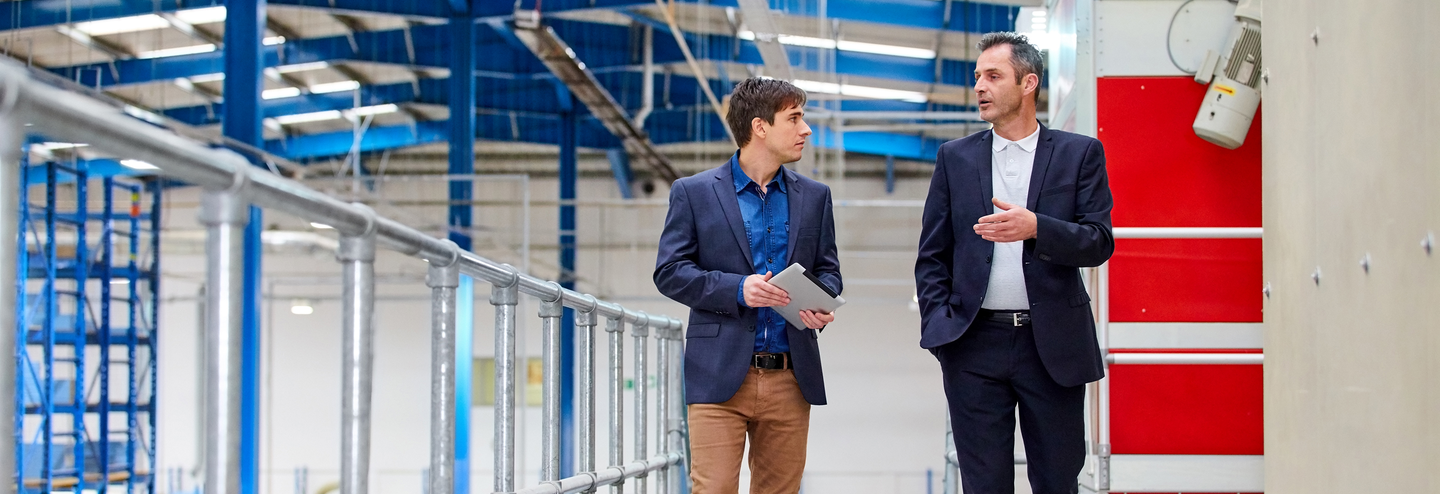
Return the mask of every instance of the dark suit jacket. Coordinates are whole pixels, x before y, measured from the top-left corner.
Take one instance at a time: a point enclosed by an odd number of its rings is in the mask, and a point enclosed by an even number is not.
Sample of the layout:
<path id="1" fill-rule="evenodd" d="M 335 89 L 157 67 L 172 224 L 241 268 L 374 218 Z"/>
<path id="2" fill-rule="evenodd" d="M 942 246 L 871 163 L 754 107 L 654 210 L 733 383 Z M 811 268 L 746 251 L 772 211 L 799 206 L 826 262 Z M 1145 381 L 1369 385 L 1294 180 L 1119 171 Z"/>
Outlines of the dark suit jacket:
<path id="1" fill-rule="evenodd" d="M 741 386 L 750 366 L 755 343 L 756 311 L 738 303 L 737 294 L 744 277 L 753 273 L 750 249 L 729 164 L 676 181 L 672 186 L 670 201 L 653 278 L 660 293 L 691 308 L 686 335 L 685 364 L 686 404 L 721 403 L 730 399 Z M 788 263 L 798 263 L 839 293 L 843 287 L 839 270 L 829 187 L 782 167 L 789 202 Z M 817 330 L 786 326 L 795 375 L 806 401 L 815 405 L 826 404 Z"/>
<path id="2" fill-rule="evenodd" d="M 1093 316 L 1078 268 L 1098 266 L 1110 257 L 1114 249 L 1110 214 L 1112 205 L 1102 145 L 1097 139 L 1041 127 L 1026 207 L 1037 215 L 1037 238 L 1023 242 L 1023 269 L 1038 353 L 1051 377 L 1061 385 L 1072 386 L 1097 380 L 1103 376 L 1102 359 L 1095 336 Z M 942 144 L 923 213 L 923 224 L 915 272 L 921 316 L 921 347 L 932 349 L 959 339 L 973 323 L 987 290 L 995 244 L 980 237 L 971 229 L 979 218 L 992 213 L 992 131 L 985 131 Z"/>

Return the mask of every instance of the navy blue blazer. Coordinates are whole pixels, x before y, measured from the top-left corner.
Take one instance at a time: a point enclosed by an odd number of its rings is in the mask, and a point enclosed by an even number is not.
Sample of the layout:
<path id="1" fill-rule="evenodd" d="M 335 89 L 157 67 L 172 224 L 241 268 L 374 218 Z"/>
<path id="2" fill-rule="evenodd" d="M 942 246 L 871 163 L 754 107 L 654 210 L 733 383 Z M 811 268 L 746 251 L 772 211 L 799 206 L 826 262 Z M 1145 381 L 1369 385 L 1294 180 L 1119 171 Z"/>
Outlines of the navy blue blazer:
<path id="1" fill-rule="evenodd" d="M 1114 243 L 1110 215 L 1113 202 L 1107 179 L 1103 147 L 1097 139 L 1040 126 L 1026 208 L 1037 215 L 1037 236 L 1023 243 L 1023 268 L 1037 350 L 1050 376 L 1062 386 L 1073 386 L 1101 379 L 1103 370 L 1089 298 L 1077 268 L 1100 266 L 1114 253 Z M 992 131 L 985 131 L 941 145 L 925 206 L 915 272 L 921 316 L 921 347 L 932 349 L 959 339 L 974 321 L 987 291 L 995 243 L 980 238 L 972 229 L 980 217 L 992 214 Z"/>
<path id="2" fill-rule="evenodd" d="M 685 364 L 686 404 L 726 402 L 738 391 L 750 367 L 755 344 L 756 311 L 738 303 L 737 294 L 744 277 L 753 273 L 750 249 L 729 164 L 674 181 L 653 278 L 660 293 L 691 308 L 686 335 Z M 797 262 L 839 294 L 843 287 L 839 270 L 830 190 L 827 186 L 781 167 L 786 182 L 789 206 L 788 265 Z M 814 405 L 826 404 L 817 330 L 786 325 L 794 373 L 806 401 Z"/>

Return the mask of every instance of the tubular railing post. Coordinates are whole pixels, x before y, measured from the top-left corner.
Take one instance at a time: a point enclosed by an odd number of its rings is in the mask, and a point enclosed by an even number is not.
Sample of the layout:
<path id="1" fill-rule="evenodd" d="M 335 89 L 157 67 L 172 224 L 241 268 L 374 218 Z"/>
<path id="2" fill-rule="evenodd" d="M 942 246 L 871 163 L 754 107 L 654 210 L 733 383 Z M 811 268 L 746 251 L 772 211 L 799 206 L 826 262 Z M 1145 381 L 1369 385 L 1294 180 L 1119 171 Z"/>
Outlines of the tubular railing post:
<path id="1" fill-rule="evenodd" d="M 578 432 L 578 450 L 579 472 L 592 472 L 596 470 L 595 439 L 596 414 L 595 405 L 595 378 L 596 374 L 595 355 L 595 327 L 597 323 L 596 300 L 590 296 L 586 296 L 589 309 L 577 308 L 575 313 L 576 319 L 577 343 L 579 351 L 577 355 L 577 365 L 579 369 Z"/>
<path id="2" fill-rule="evenodd" d="M 655 328 L 656 362 L 656 418 L 655 422 L 657 447 L 657 453 L 668 453 L 666 429 L 668 425 L 668 402 L 669 384 L 667 379 L 669 366 L 668 357 L 669 351 L 668 347 L 668 325 Z M 668 484 L 668 467 L 657 471 L 657 492 L 664 492 Z"/>
<path id="3" fill-rule="evenodd" d="M 23 276 L 18 270 L 19 255 L 25 240 L 19 230 L 21 188 L 25 186 L 21 180 L 21 144 L 25 138 L 19 123 L 7 107 L 0 111 L 0 240 L 0 281 L 0 424 L 5 424 L 1 429 L 13 434 L 17 431 L 15 418 L 16 412 L 17 338 L 25 329 L 19 327 L 17 305 Z M 16 448 L 12 446 L 0 447 L 0 471 L 7 475 L 16 472 Z M 0 492 L 11 493 L 15 492 L 6 482 Z"/>
<path id="4" fill-rule="evenodd" d="M 608 338 L 609 358 L 609 465 L 620 465 L 624 462 L 623 433 L 623 339 L 624 323 L 622 317 L 608 317 L 606 321 L 606 330 Z M 624 478 L 611 485 L 611 494 L 624 494 Z"/>
<path id="5" fill-rule="evenodd" d="M 1099 300 L 1098 307 L 1097 339 L 1104 362 L 1105 371 L 1097 386 L 1097 396 L 1096 403 L 1097 409 L 1099 444 L 1096 445 L 1097 465 L 1097 487 L 1100 492 L 1108 492 L 1110 488 L 1110 463 L 1111 459 L 1110 430 L 1110 393 L 1108 376 L 1110 372 L 1109 359 L 1110 346 L 1109 337 L 1109 272 L 1107 262 L 1099 266 L 1098 287 Z"/>
<path id="6" fill-rule="evenodd" d="M 541 482 L 559 480 L 561 467 L 560 434 L 561 429 L 560 418 L 561 396 L 560 397 L 561 373 L 560 364 L 561 350 L 560 320 L 564 313 L 563 296 L 558 284 L 551 283 L 556 287 L 557 294 L 555 300 L 541 300 L 538 313 L 542 323 L 542 352 L 543 372 L 542 395 Z"/>
<path id="7" fill-rule="evenodd" d="M 648 349 L 646 344 L 649 333 L 650 315 L 640 312 L 632 333 L 635 345 L 634 368 L 635 429 L 634 434 L 635 460 L 644 461 L 648 452 L 647 444 L 647 419 L 648 397 L 647 386 L 648 380 L 647 369 Z M 636 493 L 645 493 L 647 482 L 646 478 L 648 474 L 643 473 L 636 476 L 637 482 Z"/>
<path id="8" fill-rule="evenodd" d="M 359 204 L 354 205 L 367 212 L 368 221 L 363 231 L 355 234 L 342 234 L 336 258 L 342 263 L 343 279 L 343 298 L 342 415 L 341 468 L 340 494 L 368 494 L 371 404 L 373 382 L 374 298 L 374 263 L 376 256 L 375 218 L 373 210 Z"/>
<path id="9" fill-rule="evenodd" d="M 686 474 L 684 466 L 688 464 L 688 458 L 685 446 L 686 416 L 686 408 L 683 381 L 684 352 L 683 325 L 678 321 L 673 321 L 669 344 L 670 350 L 669 358 L 670 362 L 668 377 L 670 384 L 668 395 L 670 399 L 669 416 L 670 423 L 667 436 L 670 452 L 680 455 L 682 461 L 669 467 L 670 472 L 668 492 L 675 494 L 682 492 L 682 483 Z"/>
<path id="10" fill-rule="evenodd" d="M 425 283 L 432 289 L 431 308 L 432 332 L 430 454 L 427 494 L 454 494 L 455 438 L 456 417 L 455 408 L 456 392 L 457 292 L 459 280 L 458 246 L 455 246 L 457 258 L 444 265 L 431 262 Z"/>
<path id="11" fill-rule="evenodd" d="M 496 492 L 506 493 L 514 491 L 515 460 L 516 392 L 516 318 L 515 310 L 518 300 L 519 276 L 508 266 L 514 276 L 508 283 L 493 283 L 490 301 L 495 311 L 495 402 L 494 420 L 495 455 L 494 484 Z"/>
<path id="12" fill-rule="evenodd" d="M 249 217 L 248 204 L 242 194 L 247 183 L 243 174 L 236 174 L 234 184 L 227 190 L 207 190 L 202 193 L 200 219 L 207 227 L 207 282 L 205 320 L 205 381 L 204 494 L 236 494 L 240 493 L 241 403 L 241 376 L 243 270 L 243 232 Z"/>
<path id="13" fill-rule="evenodd" d="M 943 488 L 942 492 L 946 494 L 959 494 L 960 488 L 958 463 L 950 458 L 957 453 L 954 441 L 953 429 L 950 416 L 947 409 L 946 420 L 946 465 Z"/>

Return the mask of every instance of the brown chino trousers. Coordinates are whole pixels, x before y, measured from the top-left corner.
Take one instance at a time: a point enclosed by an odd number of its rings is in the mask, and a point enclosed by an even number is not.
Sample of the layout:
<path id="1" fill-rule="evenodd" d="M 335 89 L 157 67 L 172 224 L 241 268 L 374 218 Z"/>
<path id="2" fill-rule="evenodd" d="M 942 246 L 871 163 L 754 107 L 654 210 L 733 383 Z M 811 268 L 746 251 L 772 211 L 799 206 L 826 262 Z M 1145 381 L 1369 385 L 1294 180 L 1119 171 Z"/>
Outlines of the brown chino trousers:
<path id="1" fill-rule="evenodd" d="M 811 405 L 804 399 L 792 370 L 768 370 L 751 367 L 739 391 L 729 400 L 718 404 L 693 404 L 688 406 L 691 449 L 691 481 L 693 494 L 733 494 L 738 492 L 740 467 L 748 434 L 750 443 L 749 464 L 751 472 L 750 494 L 793 494 L 799 491 L 805 464 L 810 411 Z"/>

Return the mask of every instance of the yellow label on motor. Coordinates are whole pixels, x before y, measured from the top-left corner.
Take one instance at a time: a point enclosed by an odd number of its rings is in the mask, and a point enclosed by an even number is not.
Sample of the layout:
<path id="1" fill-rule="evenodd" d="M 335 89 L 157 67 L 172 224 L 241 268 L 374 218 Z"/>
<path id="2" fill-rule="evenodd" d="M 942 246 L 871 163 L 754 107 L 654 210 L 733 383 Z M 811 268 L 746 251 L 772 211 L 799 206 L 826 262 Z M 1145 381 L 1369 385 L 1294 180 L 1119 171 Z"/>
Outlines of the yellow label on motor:
<path id="1" fill-rule="evenodd" d="M 1235 96 L 1235 92 L 1233 88 L 1223 85 L 1217 83 L 1214 87 L 1216 90 L 1230 96 Z"/>

